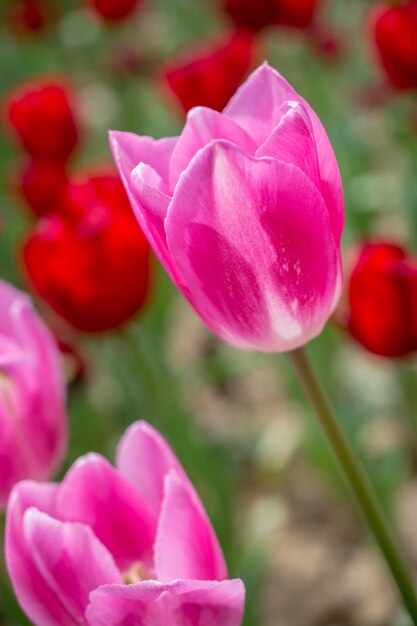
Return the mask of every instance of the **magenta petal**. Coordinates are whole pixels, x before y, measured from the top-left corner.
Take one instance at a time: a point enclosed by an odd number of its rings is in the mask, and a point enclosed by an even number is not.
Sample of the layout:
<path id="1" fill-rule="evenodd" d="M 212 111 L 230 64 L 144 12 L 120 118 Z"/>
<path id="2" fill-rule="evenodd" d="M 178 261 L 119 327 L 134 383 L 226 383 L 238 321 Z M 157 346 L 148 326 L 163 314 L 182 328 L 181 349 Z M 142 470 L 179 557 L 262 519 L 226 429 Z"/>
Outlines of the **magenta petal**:
<path id="1" fill-rule="evenodd" d="M 295 165 L 300 168 L 321 192 L 320 174 L 315 143 L 311 123 L 305 108 L 300 103 L 286 102 L 280 108 L 283 113 L 279 123 L 273 132 L 256 152 L 256 157 L 273 157 L 279 160 Z"/>
<path id="2" fill-rule="evenodd" d="M 138 492 L 140 492 L 154 514 L 156 519 L 159 515 L 164 492 L 164 478 L 172 469 L 185 481 L 189 481 L 180 464 L 172 450 L 165 440 L 152 426 L 145 422 L 137 422 L 130 426 L 121 439 L 118 448 L 116 456 L 116 465 L 123 476 L 129 480 Z"/>
<path id="3" fill-rule="evenodd" d="M 91 593 L 91 602 L 86 614 L 89 626 L 224 626 L 240 626 L 243 614 L 245 592 L 243 584 L 240 580 L 229 580 L 220 582 L 206 581 L 189 581 L 179 580 L 165 586 L 155 581 L 148 581 L 128 586 L 105 586 Z"/>
<path id="4" fill-rule="evenodd" d="M 316 146 L 322 182 L 322 192 L 329 210 L 333 230 L 337 243 L 339 243 L 343 227 L 344 215 L 342 186 L 337 162 L 331 144 L 324 128 L 318 117 L 310 106 L 276 70 L 265 63 L 253 72 L 231 100 L 224 112 L 246 130 L 253 138 L 260 147 L 273 131 L 280 119 L 279 107 L 287 100 L 292 100 L 303 104 L 311 120 Z M 261 99 L 258 94 L 263 94 Z"/>
<path id="5" fill-rule="evenodd" d="M 5 549 L 7 569 L 20 605 L 31 621 L 37 626 L 75 626 L 75 622 L 62 605 L 54 591 L 46 582 L 41 574 L 35 561 L 32 549 L 28 544 L 24 529 L 23 518 L 26 510 L 33 507 L 53 515 L 55 508 L 54 504 L 58 486 L 51 484 L 40 484 L 30 481 L 24 481 L 15 487 L 9 499 L 7 514 Z"/>
<path id="6" fill-rule="evenodd" d="M 271 133 L 278 123 L 282 114 L 279 110 L 284 101 L 294 100 L 301 101 L 300 97 L 290 84 L 275 70 L 265 63 L 254 71 L 237 91 L 228 104 L 223 113 L 239 124 L 254 140 L 258 146 L 262 145 Z"/>
<path id="7" fill-rule="evenodd" d="M 0 386 L 0 500 L 1 508 L 5 505 L 12 486 L 20 480 L 27 478 L 43 480 L 49 478 L 63 457 L 67 436 L 67 430 L 65 408 L 65 388 L 58 347 L 52 335 L 36 314 L 30 300 L 26 295 L 0 279 L 0 367 L 6 376 L 5 384 Z"/>
<path id="8" fill-rule="evenodd" d="M 148 137 L 140 137 L 130 133 L 111 132 L 110 141 L 114 159 L 130 201 L 133 210 L 141 228 L 159 260 L 175 283 L 182 284 L 167 248 L 163 220 L 165 216 L 171 199 L 167 192 L 168 178 L 163 178 L 162 173 L 167 177 L 169 176 L 169 163 L 176 138 L 169 138 L 165 140 L 152 140 Z M 157 162 L 159 156 L 161 160 L 161 167 Z"/>
<path id="9" fill-rule="evenodd" d="M 109 136 L 110 144 L 114 158 L 121 174 L 128 180 L 131 172 L 139 163 L 146 163 L 156 171 L 164 182 L 168 184 L 169 178 L 170 164 L 173 151 L 177 142 L 178 138 L 174 137 L 163 138 L 158 140 L 147 136 L 140 136 L 130 132 L 110 131 Z"/>
<path id="10" fill-rule="evenodd" d="M 256 144 L 246 131 L 231 119 L 219 112 L 203 107 L 196 107 L 189 112 L 187 116 L 187 122 L 173 152 L 172 156 L 170 172 L 170 183 L 171 189 L 174 189 L 180 175 L 187 167 L 193 156 L 210 141 L 217 139 L 225 139 L 237 145 L 249 154 L 253 155 L 257 148 Z"/>
<path id="11" fill-rule="evenodd" d="M 158 580 L 166 582 L 179 578 L 202 580 L 223 580 L 228 575 L 223 555 L 216 536 L 209 520 L 197 495 L 188 483 L 181 480 L 175 472 L 171 471 L 165 479 L 165 495 L 159 522 L 154 557 L 155 570 Z"/>
<path id="12" fill-rule="evenodd" d="M 255 159 L 248 156 L 234 145 L 218 140 L 199 152 L 178 184 L 165 224 L 169 249 L 192 295 L 192 305 L 215 333 L 233 345 L 268 351 L 286 351 L 300 346 L 318 334 L 333 309 L 340 285 L 340 254 L 333 237 L 328 211 L 320 193 L 302 171 L 292 165 L 269 158 Z"/>
<path id="13" fill-rule="evenodd" d="M 35 508 L 31 508 L 26 511 L 23 518 L 24 534 L 40 576 L 55 595 L 62 608 L 72 619 L 74 624 L 83 624 L 85 611 L 88 605 L 90 592 L 103 584 L 122 583 L 122 578 L 111 555 L 95 536 L 89 527 L 79 523 L 62 523 Z"/>
<path id="14" fill-rule="evenodd" d="M 60 487 L 56 502 L 56 517 L 64 521 L 77 521 L 89 525 L 97 537 L 113 556 L 118 566 L 122 569 L 128 568 L 134 561 L 141 560 L 150 565 L 155 531 L 154 517 L 140 493 L 103 458 L 95 454 L 90 454 L 79 459 L 70 469 Z"/>

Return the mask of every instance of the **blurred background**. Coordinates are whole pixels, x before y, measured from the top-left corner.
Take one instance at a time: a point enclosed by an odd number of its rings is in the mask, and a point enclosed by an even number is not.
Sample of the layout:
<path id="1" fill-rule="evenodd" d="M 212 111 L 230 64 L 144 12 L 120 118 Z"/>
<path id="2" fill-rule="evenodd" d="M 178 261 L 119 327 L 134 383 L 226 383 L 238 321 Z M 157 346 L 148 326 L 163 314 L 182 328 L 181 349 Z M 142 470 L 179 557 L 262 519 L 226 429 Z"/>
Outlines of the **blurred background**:
<path id="1" fill-rule="evenodd" d="M 377 626 L 406 624 L 383 563 L 365 531 L 284 355 L 264 355 L 233 350 L 211 335 L 175 289 L 150 253 L 130 210 L 112 164 L 106 132 L 113 128 L 158 137 L 179 134 L 188 109 L 199 104 L 221 109 L 250 71 L 266 58 L 317 111 L 331 139 L 342 174 L 346 204 L 345 253 L 347 284 L 344 300 L 322 336 L 310 344 L 310 352 L 347 433 L 358 451 L 417 571 L 417 358 L 417 165 L 417 2 L 380 4 L 362 0 L 282 1 L 244 0 L 0 0 L 0 85 L 1 107 L 0 182 L 0 276 L 29 292 L 60 343 L 68 379 L 70 446 L 63 472 L 80 455 L 93 449 L 112 459 L 119 436 L 132 421 L 143 418 L 154 424 L 173 446 L 204 500 L 228 560 L 231 575 L 242 577 L 247 587 L 245 626 Z M 28 624 L 15 601 L 3 567 L 0 588 L 0 624 L 10 626 Z"/>

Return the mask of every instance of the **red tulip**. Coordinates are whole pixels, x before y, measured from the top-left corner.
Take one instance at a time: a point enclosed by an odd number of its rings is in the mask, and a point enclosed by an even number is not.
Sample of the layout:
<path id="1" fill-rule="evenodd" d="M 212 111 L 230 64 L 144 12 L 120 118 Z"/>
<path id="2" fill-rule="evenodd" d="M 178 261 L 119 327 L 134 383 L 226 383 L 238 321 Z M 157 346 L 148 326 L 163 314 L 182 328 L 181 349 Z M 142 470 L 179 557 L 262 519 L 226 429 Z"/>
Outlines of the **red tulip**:
<path id="1" fill-rule="evenodd" d="M 8 103 L 8 115 L 10 124 L 28 153 L 36 159 L 66 160 L 76 147 L 78 139 L 78 133 L 71 102 L 71 95 L 62 84 L 43 81 L 24 83 L 10 96 Z"/>
<path id="2" fill-rule="evenodd" d="M 224 4 L 224 9 L 231 17 L 237 25 L 251 29 L 256 31 L 268 26 L 277 24 L 301 28 L 306 28 L 312 21 L 319 0 L 223 0 Z"/>
<path id="3" fill-rule="evenodd" d="M 387 243 L 365 244 L 360 251 L 350 278 L 348 294 L 349 306 L 348 328 L 351 333 L 365 348 L 379 355 L 394 357 L 403 355 L 417 350 L 417 260 L 407 259 L 404 251 L 398 246 Z"/>
<path id="4" fill-rule="evenodd" d="M 44 29 L 51 17 L 51 8 L 46 0 L 9 0 L 10 7 L 9 12 L 7 17 L 12 28 L 18 34 L 38 33 Z"/>
<path id="5" fill-rule="evenodd" d="M 91 0 L 91 4 L 96 13 L 106 20 L 113 21 L 123 20 L 130 14 L 133 12 L 138 4 L 138 0 Z"/>
<path id="6" fill-rule="evenodd" d="M 412 88 L 417 88 L 417 0 L 411 0 L 398 6 L 383 5 L 374 14 L 373 26 L 376 44 L 382 64 L 390 81 L 394 87 L 401 89 Z"/>
<path id="7" fill-rule="evenodd" d="M 245 77 L 252 64 L 253 58 L 253 37 L 248 32 L 235 32 L 222 46 L 196 50 L 188 54 L 187 58 L 172 64 L 165 73 L 165 79 L 172 91 L 177 97 L 185 112 L 196 106 L 203 106 L 217 110 L 222 110 Z"/>
<path id="8" fill-rule="evenodd" d="M 61 161 L 39 160 L 30 160 L 19 173 L 16 183 L 23 197 L 35 215 L 43 216 L 60 210 L 61 199 L 67 184 L 67 176 L 65 166 Z"/>
<path id="9" fill-rule="evenodd" d="M 53 216 L 41 221 L 35 231 L 26 241 L 23 251 L 23 260 L 27 275 L 34 289 L 51 307 L 55 312 L 77 329 L 86 332 L 99 332 L 117 327 L 134 315 L 144 303 L 148 290 L 149 246 L 133 215 L 121 182 L 116 175 L 103 174 L 92 176 L 78 183 L 71 183 L 68 188 L 65 215 Z"/>

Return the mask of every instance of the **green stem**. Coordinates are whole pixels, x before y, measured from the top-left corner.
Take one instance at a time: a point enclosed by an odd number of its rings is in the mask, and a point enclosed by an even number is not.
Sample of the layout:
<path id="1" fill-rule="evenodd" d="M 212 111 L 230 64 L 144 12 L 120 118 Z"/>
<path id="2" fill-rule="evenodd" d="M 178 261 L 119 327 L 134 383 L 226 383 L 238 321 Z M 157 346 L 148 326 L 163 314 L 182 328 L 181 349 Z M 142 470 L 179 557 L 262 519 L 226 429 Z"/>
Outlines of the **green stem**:
<path id="1" fill-rule="evenodd" d="M 300 348 L 289 353 L 289 358 L 315 410 L 322 428 L 327 437 L 328 442 L 337 460 L 363 514 L 383 554 L 400 593 L 411 617 L 414 625 L 417 626 L 417 599 L 409 571 L 397 546 L 383 512 L 368 478 L 361 464 L 357 458 L 349 442 L 340 426 L 326 394 L 314 371 L 307 355 L 304 349 Z"/>

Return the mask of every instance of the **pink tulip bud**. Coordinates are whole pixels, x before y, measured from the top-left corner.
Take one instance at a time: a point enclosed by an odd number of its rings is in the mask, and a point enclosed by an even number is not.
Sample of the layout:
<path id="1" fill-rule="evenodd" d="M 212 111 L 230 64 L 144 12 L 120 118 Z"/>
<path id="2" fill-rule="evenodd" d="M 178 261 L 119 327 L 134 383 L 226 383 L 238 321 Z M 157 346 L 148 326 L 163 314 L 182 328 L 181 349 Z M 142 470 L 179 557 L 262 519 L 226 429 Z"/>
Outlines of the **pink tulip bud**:
<path id="1" fill-rule="evenodd" d="M 320 333 L 338 301 L 342 285 L 340 239 L 343 226 L 343 196 L 338 166 L 326 132 L 314 111 L 274 69 L 265 64 L 256 70 L 236 93 L 222 113 L 201 107 L 191 109 L 181 136 L 157 140 L 123 132 L 112 132 L 111 141 L 114 157 L 138 220 L 160 260 L 175 283 L 209 327 L 224 340 L 237 347 L 270 351 L 287 351 L 302 345 Z"/>
<path id="2" fill-rule="evenodd" d="M 0 281 L 0 507 L 4 507 L 11 489 L 16 482 L 26 478 L 42 480 L 50 478 L 62 459 L 66 444 L 67 432 L 63 375 L 60 369 L 59 351 L 51 334 L 35 312 L 27 296 L 3 281 Z"/>
<path id="3" fill-rule="evenodd" d="M 79 459 L 68 472 L 61 484 L 20 483 L 14 490 L 9 501 L 6 535 L 7 566 L 18 599 L 23 609 L 35 626 L 116 626 L 161 624 L 165 626 L 237 626 L 241 623 L 244 600 L 244 588 L 241 580 L 227 580 L 227 572 L 220 546 L 201 502 L 171 449 L 162 437 L 146 423 L 138 422 L 130 427 L 119 444 L 115 469 L 100 455 L 91 454 Z"/>

